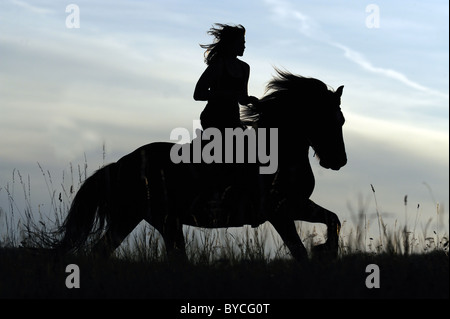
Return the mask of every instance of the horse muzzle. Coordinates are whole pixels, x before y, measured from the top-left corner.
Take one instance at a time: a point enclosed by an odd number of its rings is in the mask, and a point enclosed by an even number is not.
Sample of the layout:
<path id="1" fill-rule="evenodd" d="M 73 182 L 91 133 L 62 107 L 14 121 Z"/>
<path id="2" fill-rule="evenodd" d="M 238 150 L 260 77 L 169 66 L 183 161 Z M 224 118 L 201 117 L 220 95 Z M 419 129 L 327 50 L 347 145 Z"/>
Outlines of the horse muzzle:
<path id="1" fill-rule="evenodd" d="M 323 168 L 327 169 L 331 169 L 337 171 L 341 168 L 347 164 L 347 158 L 348 157 L 344 156 L 342 158 L 337 161 L 332 161 L 332 162 L 321 159 L 319 162 L 319 163 Z"/>

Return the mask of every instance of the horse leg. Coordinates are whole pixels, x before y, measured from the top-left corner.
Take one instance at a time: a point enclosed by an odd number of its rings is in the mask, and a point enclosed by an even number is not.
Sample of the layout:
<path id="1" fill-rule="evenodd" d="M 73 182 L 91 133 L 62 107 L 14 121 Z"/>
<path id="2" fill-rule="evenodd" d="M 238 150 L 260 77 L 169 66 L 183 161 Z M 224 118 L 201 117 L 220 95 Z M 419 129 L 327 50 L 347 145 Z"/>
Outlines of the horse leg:
<path id="1" fill-rule="evenodd" d="M 183 226 L 179 218 L 172 216 L 167 215 L 157 220 L 154 217 L 151 221 L 151 224 L 159 231 L 163 238 L 167 253 L 167 257 L 169 261 L 183 261 L 187 260 L 187 256 L 185 246 L 185 240 L 183 230 Z"/>
<path id="2" fill-rule="evenodd" d="M 173 220 L 166 222 L 165 229 L 163 236 L 165 242 L 167 254 L 169 261 L 183 261 L 187 260 L 187 256 L 185 246 L 185 242 L 182 225 L 178 218 L 173 218 Z"/>
<path id="3" fill-rule="evenodd" d="M 296 228 L 295 224 L 293 220 L 277 217 L 273 218 L 270 221 L 273 226 L 279 234 L 291 253 L 294 258 L 298 261 L 302 261 L 307 259 L 307 251 L 301 240 Z"/>
<path id="4" fill-rule="evenodd" d="M 339 240 L 339 235 L 341 224 L 337 215 L 334 213 L 324 208 L 309 200 L 305 208 L 300 211 L 299 214 L 298 219 L 314 223 L 324 223 L 327 227 L 327 239 L 326 243 L 319 245 L 313 247 L 313 253 L 327 254 L 331 257 L 337 257 L 338 252 Z"/>
<path id="5" fill-rule="evenodd" d="M 94 254 L 106 258 L 110 256 L 120 245 L 127 236 L 134 230 L 141 220 L 137 219 L 126 220 L 122 220 L 119 222 L 111 224 L 108 229 L 102 238 L 96 244 L 93 249 Z"/>

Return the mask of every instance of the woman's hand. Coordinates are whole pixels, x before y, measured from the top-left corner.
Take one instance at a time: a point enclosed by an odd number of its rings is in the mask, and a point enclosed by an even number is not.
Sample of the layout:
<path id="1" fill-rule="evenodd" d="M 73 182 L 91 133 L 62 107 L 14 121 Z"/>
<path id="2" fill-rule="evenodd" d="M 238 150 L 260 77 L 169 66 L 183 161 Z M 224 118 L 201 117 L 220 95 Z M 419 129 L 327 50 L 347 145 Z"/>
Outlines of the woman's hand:
<path id="1" fill-rule="evenodd" d="M 248 103 L 249 104 L 255 105 L 259 103 L 259 99 L 257 97 L 253 96 L 249 96 L 248 99 L 249 100 Z"/>
<path id="2" fill-rule="evenodd" d="M 239 99 L 239 103 L 242 105 L 246 105 L 250 104 L 255 105 L 259 102 L 259 99 L 253 96 L 244 96 L 243 98 Z"/>

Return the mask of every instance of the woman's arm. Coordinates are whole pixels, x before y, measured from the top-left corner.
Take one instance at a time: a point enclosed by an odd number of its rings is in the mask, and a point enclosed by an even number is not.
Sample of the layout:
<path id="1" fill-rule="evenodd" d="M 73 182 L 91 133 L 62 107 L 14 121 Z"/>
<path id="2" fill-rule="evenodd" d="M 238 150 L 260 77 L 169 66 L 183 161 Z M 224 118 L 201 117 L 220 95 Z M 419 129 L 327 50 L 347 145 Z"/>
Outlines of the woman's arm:
<path id="1" fill-rule="evenodd" d="M 218 80 L 222 74 L 225 66 L 222 60 L 217 62 L 210 64 L 203 73 L 196 84 L 193 97 L 197 101 L 209 101 L 215 99 L 221 100 L 225 99 L 238 101 L 241 105 L 247 105 L 250 103 L 254 104 L 258 102 L 257 98 L 252 96 L 248 96 L 248 84 L 250 68 L 247 63 L 241 62 L 243 67 L 244 75 L 244 85 L 241 91 L 225 90 L 217 87 L 219 81 Z"/>
<path id="2" fill-rule="evenodd" d="M 244 83 L 245 83 L 244 90 L 239 98 L 239 104 L 244 105 L 252 104 L 256 104 L 259 100 L 259 99 L 253 96 L 249 96 L 248 93 L 248 84 L 250 72 L 250 68 L 248 64 L 244 62 L 242 62 L 243 64 L 245 80 Z"/>
<path id="3" fill-rule="evenodd" d="M 193 96 L 194 100 L 199 101 L 208 101 L 216 99 L 219 100 L 227 99 L 230 100 L 238 100 L 238 92 L 236 91 L 222 89 L 218 87 L 219 79 L 223 72 L 224 67 L 223 61 L 219 60 L 209 65 L 203 73 L 199 79 L 196 85 Z"/>
<path id="4" fill-rule="evenodd" d="M 215 81 L 217 77 L 218 65 L 214 63 L 208 66 L 199 79 L 196 85 L 193 96 L 194 100 L 199 101 L 206 101 L 210 99 L 211 95 L 210 88 Z"/>

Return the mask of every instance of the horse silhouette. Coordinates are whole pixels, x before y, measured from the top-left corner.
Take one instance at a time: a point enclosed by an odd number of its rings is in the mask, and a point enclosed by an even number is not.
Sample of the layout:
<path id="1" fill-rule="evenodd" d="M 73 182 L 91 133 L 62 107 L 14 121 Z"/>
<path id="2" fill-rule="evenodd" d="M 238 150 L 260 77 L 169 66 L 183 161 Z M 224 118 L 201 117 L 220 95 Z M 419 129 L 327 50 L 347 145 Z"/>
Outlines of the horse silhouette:
<path id="1" fill-rule="evenodd" d="M 326 224 L 327 228 L 327 241 L 323 244 L 314 247 L 318 251 L 325 251 L 334 256 L 338 254 L 338 241 L 340 222 L 336 214 L 318 205 L 309 199 L 313 191 L 315 182 L 308 155 L 311 146 L 322 167 L 338 170 L 347 163 L 342 127 L 345 121 L 340 106 L 343 85 L 334 92 L 319 80 L 295 75 L 277 70 L 277 75 L 269 82 L 265 96 L 255 105 L 247 107 L 242 114 L 243 123 L 259 128 L 278 128 L 278 168 L 274 174 L 260 174 L 258 169 L 263 163 L 224 164 L 188 163 L 174 163 L 169 155 L 174 143 L 158 142 L 147 144 L 124 156 L 115 163 L 108 164 L 86 179 L 76 194 L 66 218 L 59 229 L 61 239 L 56 247 L 63 252 L 75 252 L 89 248 L 93 253 L 109 256 L 143 219 L 160 232 L 169 258 L 186 257 L 183 225 L 210 228 L 237 227 L 247 225 L 255 227 L 267 221 L 272 224 L 295 259 L 300 260 L 307 258 L 308 254 L 296 230 L 294 220 Z"/>

